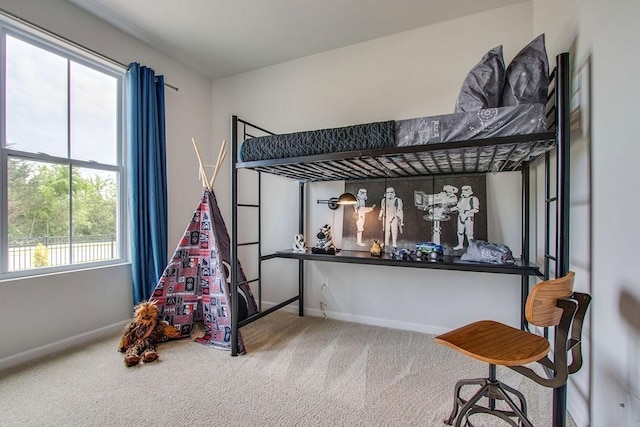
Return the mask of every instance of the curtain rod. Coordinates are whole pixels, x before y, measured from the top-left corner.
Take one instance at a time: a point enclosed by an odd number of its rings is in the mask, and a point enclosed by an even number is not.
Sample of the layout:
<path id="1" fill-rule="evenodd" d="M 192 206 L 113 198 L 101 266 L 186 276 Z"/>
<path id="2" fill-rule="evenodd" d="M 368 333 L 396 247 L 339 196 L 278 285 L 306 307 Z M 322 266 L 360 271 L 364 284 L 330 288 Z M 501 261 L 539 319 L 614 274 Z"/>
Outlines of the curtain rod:
<path id="1" fill-rule="evenodd" d="M 0 9 L 0 13 L 33 29 L 44 32 L 50 36 L 66 43 L 68 43 L 79 49 L 92 54 L 98 56 L 107 61 L 124 68 L 128 70 L 129 66 L 118 61 L 92 49 L 71 40 L 59 34 L 44 28 L 30 21 L 16 15 L 1 8 Z M 168 83 L 164 82 L 164 86 L 165 86 L 178 92 L 179 88 Z"/>

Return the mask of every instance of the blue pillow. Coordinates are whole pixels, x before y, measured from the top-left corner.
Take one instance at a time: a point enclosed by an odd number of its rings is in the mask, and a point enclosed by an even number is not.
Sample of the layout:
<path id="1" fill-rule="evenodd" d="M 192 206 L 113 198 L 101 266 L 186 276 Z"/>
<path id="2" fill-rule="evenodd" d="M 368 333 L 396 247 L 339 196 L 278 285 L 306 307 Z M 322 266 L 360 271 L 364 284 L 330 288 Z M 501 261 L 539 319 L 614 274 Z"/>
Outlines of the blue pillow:
<path id="1" fill-rule="evenodd" d="M 497 46 L 485 54 L 479 63 L 474 66 L 467 75 L 462 86 L 454 108 L 456 113 L 498 107 L 501 99 L 506 74 L 505 65 L 503 57 L 502 46 Z"/>
<path id="2" fill-rule="evenodd" d="M 502 101 L 501 106 L 507 106 L 524 104 L 529 103 L 539 103 L 546 104 L 549 82 L 549 68 L 547 55 L 545 47 L 545 39 L 543 33 L 521 50 L 511 62 L 507 68 L 505 85 L 502 95 Z"/>

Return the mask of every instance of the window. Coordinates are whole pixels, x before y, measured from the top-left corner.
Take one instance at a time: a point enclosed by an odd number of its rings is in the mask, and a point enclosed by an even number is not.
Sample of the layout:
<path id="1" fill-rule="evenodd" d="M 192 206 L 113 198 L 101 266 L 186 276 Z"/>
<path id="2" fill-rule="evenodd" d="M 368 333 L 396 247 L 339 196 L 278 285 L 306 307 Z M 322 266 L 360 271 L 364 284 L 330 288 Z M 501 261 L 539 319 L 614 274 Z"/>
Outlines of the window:
<path id="1" fill-rule="evenodd" d="M 0 17 L 2 78 L 1 82 L 0 125 L 1 143 L 0 152 L 1 240 L 0 277 L 24 276 L 119 262 L 124 259 L 123 238 L 124 175 L 123 160 L 123 94 L 125 69 L 64 41 L 4 17 Z"/>

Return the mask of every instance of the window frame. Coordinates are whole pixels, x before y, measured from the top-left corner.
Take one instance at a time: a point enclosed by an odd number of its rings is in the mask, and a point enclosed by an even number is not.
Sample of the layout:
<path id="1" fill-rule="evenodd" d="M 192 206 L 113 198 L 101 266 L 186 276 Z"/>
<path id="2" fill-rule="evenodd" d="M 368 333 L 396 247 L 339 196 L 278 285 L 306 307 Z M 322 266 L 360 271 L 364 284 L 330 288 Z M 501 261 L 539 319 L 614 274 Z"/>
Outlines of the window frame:
<path id="1" fill-rule="evenodd" d="M 0 187 L 0 280 L 82 270 L 90 268 L 122 264 L 129 261 L 129 248 L 126 244 L 128 233 L 128 216 L 126 210 L 127 203 L 126 136 L 126 67 L 122 65 L 106 59 L 98 54 L 61 37 L 28 23 L 22 22 L 0 13 L 0 66 L 2 70 L 2 76 L 6 76 L 6 37 L 10 36 L 57 55 L 63 56 L 68 61 L 72 61 L 115 78 L 117 82 L 117 132 L 116 165 L 76 159 L 71 158 L 70 116 L 67 117 L 67 157 L 59 157 L 41 153 L 26 152 L 5 147 L 6 135 L 6 78 L 0 78 L 0 160 L 1 164 Z M 79 167 L 99 171 L 116 172 L 117 205 L 116 210 L 116 242 L 117 254 L 113 259 L 56 266 L 32 268 L 27 270 L 9 271 L 8 220 L 7 212 L 8 206 L 8 163 L 10 158 L 14 159 L 49 163 L 69 166 L 70 170 Z M 72 204 L 70 204 L 69 223 L 71 237 L 73 215 Z M 66 90 L 68 95 L 71 89 L 68 84 Z M 66 106 L 69 114 L 69 98 Z M 73 197 L 71 192 L 69 198 L 70 203 Z M 70 179 L 69 187 L 71 191 L 72 183 Z"/>

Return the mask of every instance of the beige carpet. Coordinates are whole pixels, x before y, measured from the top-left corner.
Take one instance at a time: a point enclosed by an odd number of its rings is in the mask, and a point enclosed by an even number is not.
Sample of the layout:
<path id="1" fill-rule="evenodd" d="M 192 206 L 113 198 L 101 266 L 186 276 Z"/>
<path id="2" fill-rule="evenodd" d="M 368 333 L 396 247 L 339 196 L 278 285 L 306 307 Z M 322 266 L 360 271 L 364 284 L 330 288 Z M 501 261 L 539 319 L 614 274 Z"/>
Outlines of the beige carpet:
<path id="1" fill-rule="evenodd" d="M 0 426 L 331 426 L 442 426 L 451 409 L 454 383 L 461 378 L 484 377 L 487 373 L 487 366 L 434 343 L 433 336 L 417 333 L 311 317 L 301 317 L 285 312 L 276 312 L 241 329 L 249 354 L 233 358 L 227 353 L 186 340 L 161 344 L 159 361 L 131 368 L 125 368 L 121 354 L 116 351 L 120 335 L 0 372 Z M 523 392 L 528 400 L 530 417 L 535 426 L 551 426 L 551 391 L 509 370 L 498 367 L 498 377 Z M 478 422 L 479 427 L 505 425 L 492 419 Z"/>

